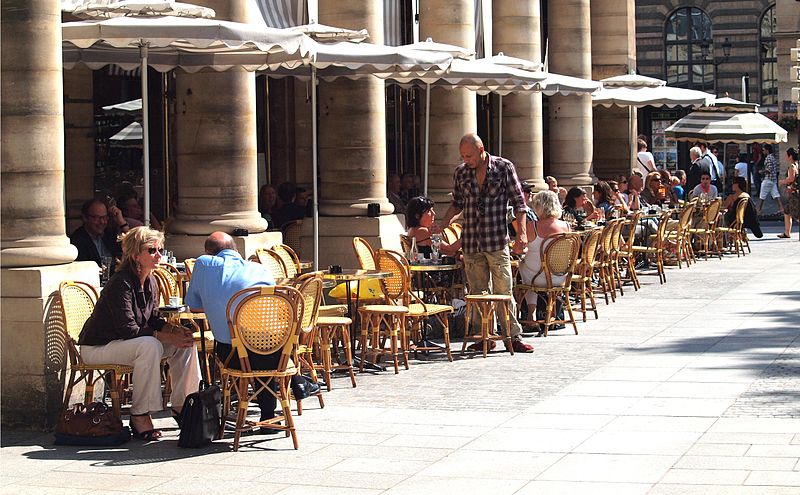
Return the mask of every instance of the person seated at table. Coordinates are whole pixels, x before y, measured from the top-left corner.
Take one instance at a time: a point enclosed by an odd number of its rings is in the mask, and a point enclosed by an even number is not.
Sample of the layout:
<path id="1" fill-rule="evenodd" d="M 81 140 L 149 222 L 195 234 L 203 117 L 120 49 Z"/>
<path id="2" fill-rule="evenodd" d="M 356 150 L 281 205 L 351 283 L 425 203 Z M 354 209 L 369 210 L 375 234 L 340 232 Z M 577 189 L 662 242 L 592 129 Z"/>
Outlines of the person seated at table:
<path id="1" fill-rule="evenodd" d="M 277 192 L 274 186 L 265 183 L 259 190 L 258 203 L 259 214 L 268 221 L 268 228 L 275 228 L 272 218 L 274 211 L 277 207 Z"/>
<path id="2" fill-rule="evenodd" d="M 663 188 L 665 194 L 666 202 L 669 206 L 673 207 L 678 205 L 678 199 L 676 194 L 673 189 L 672 184 L 672 177 L 670 173 L 666 170 L 663 169 L 658 172 L 661 176 L 661 184 Z"/>
<path id="3" fill-rule="evenodd" d="M 614 195 L 608 183 L 604 181 L 598 181 L 593 187 L 593 199 L 596 209 L 599 210 L 598 215 L 598 219 L 605 219 L 610 217 L 610 213 L 613 209 Z"/>
<path id="4" fill-rule="evenodd" d="M 538 192 L 532 199 L 532 206 L 538 220 L 526 223 L 526 229 L 528 242 L 527 251 L 519 267 L 519 273 L 524 284 L 536 287 L 546 287 L 547 283 L 541 262 L 541 256 L 547 244 L 544 239 L 553 234 L 569 232 L 570 228 L 568 223 L 560 219 L 562 215 L 562 210 L 557 195 L 552 190 Z M 528 291 L 525 296 L 529 315 L 536 315 L 537 294 L 533 291 Z M 564 282 L 564 276 L 553 277 L 552 284 L 560 284 Z"/>
<path id="5" fill-rule="evenodd" d="M 277 191 L 279 202 L 278 207 L 273 210 L 272 217 L 272 224 L 274 228 L 280 228 L 287 223 L 296 220 L 304 219 L 306 213 L 306 209 L 305 205 L 300 205 L 296 203 L 298 189 L 296 184 L 292 182 L 284 182 L 279 185 Z"/>
<path id="6" fill-rule="evenodd" d="M 666 192 L 666 188 L 662 183 L 662 179 L 660 173 L 654 172 L 647 176 L 646 187 L 641 193 L 641 199 L 651 206 L 660 205 L 668 203 Z"/>
<path id="7" fill-rule="evenodd" d="M 711 183 L 711 177 L 709 172 L 704 172 L 701 174 L 700 183 L 689 194 L 690 199 L 698 196 L 702 201 L 709 201 L 715 199 L 718 195 L 717 187 Z"/>
<path id="8" fill-rule="evenodd" d="M 167 323 L 158 313 L 159 292 L 156 279 L 150 274 L 160 261 L 164 237 L 161 232 L 145 227 L 134 227 L 122 239 L 123 260 L 118 270 L 110 279 L 102 291 L 92 313 L 83 326 L 78 341 L 83 359 L 88 364 L 116 363 L 133 366 L 135 380 L 130 415 L 130 426 L 134 437 L 148 441 L 160 439 L 162 432 L 154 428 L 150 414 L 162 409 L 161 376 L 161 358 L 167 357 L 172 389 L 173 416 L 179 421 L 185 396 L 198 390 L 200 371 L 192 331 L 181 326 Z"/>
<path id="9" fill-rule="evenodd" d="M 235 240 L 226 233 L 217 231 L 206 237 L 204 248 L 206 254 L 196 259 L 185 301 L 193 312 L 203 312 L 212 331 L 215 343 L 214 348 L 216 356 L 231 368 L 239 369 L 240 363 L 238 356 L 230 356 L 233 351 L 227 317 L 227 303 L 240 290 L 250 287 L 262 285 L 275 286 L 275 281 L 270 271 L 261 264 L 244 260 L 236 249 Z M 301 400 L 319 392 L 319 385 L 300 375 L 294 375 L 291 381 L 292 392 L 297 400 Z M 256 399 L 261 411 L 261 422 L 275 417 L 276 399 L 269 391 L 261 390 Z M 253 367 L 259 369 L 276 369 L 282 350 L 270 355 L 250 354 L 250 362 Z M 261 428 L 260 433 L 276 433 L 280 430 Z"/>
<path id="10" fill-rule="evenodd" d="M 559 186 L 556 178 L 552 176 L 546 176 L 545 181 L 547 184 L 549 189 L 557 194 L 560 202 L 562 204 L 566 201 L 567 191 L 565 188 Z"/>
<path id="11" fill-rule="evenodd" d="M 428 197 L 418 196 L 410 199 L 406 208 L 406 220 L 407 234 L 409 241 L 416 238 L 416 244 L 418 252 L 426 257 L 430 257 L 433 251 L 431 233 L 430 229 L 435 219 L 434 202 Z M 461 248 L 461 241 L 459 238 L 455 243 L 449 244 L 443 240 L 439 245 L 439 250 L 441 255 L 450 256 L 455 256 Z"/>
<path id="12" fill-rule="evenodd" d="M 620 211 L 623 216 L 627 214 L 630 210 L 628 206 L 627 201 L 620 187 L 618 182 L 612 180 L 607 182 L 611 190 L 612 196 L 612 207 L 617 210 Z M 625 179 L 625 185 L 627 188 L 627 179 Z"/>
<path id="13" fill-rule="evenodd" d="M 726 210 L 723 218 L 725 226 L 730 226 L 735 220 L 737 204 L 741 201 L 747 201 L 743 224 L 743 228 L 749 228 L 757 238 L 763 238 L 763 232 L 760 227 L 760 224 L 752 198 L 746 191 L 748 183 L 745 177 L 738 176 L 733 178 L 732 187 L 733 192 L 724 199 L 722 206 Z"/>
<path id="14" fill-rule="evenodd" d="M 117 204 L 121 210 L 125 220 L 131 228 L 144 225 L 144 210 L 141 198 L 135 194 L 120 196 L 117 200 Z M 161 224 L 152 212 L 150 214 L 150 227 L 156 230 L 163 230 Z"/>
<path id="15" fill-rule="evenodd" d="M 590 221 L 598 218 L 602 214 L 596 210 L 591 202 L 587 198 L 586 192 L 582 189 L 578 187 L 572 187 L 567 193 L 566 199 L 564 203 L 562 214 L 567 219 L 571 218 L 577 220 L 583 218 Z"/>
<path id="16" fill-rule="evenodd" d="M 678 170 L 675 172 L 675 176 L 678 180 L 678 185 L 674 186 L 674 190 L 679 201 L 686 201 L 686 186 L 687 176 L 685 170 Z"/>
<path id="17" fill-rule="evenodd" d="M 129 226 L 126 222 L 120 209 L 115 206 L 107 207 L 105 202 L 99 199 L 91 199 L 82 204 L 81 212 L 82 226 L 78 228 L 69 236 L 71 244 L 77 247 L 78 253 L 76 261 L 95 261 L 98 266 L 102 266 L 102 259 L 119 257 L 122 252 L 117 237 L 118 233 L 129 230 Z M 114 223 L 109 226 L 111 217 Z"/>

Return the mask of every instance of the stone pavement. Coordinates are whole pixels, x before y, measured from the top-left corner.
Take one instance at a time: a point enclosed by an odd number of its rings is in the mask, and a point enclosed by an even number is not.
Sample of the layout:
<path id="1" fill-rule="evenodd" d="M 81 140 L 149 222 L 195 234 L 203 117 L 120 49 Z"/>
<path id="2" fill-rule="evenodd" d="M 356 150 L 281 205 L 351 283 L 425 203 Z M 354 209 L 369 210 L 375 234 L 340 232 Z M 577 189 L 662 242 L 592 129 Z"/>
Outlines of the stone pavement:
<path id="1" fill-rule="evenodd" d="M 233 454 L 229 438 L 202 450 L 177 449 L 175 425 L 166 416 L 156 424 L 168 429 L 164 441 L 153 443 L 131 442 L 118 449 L 53 448 L 50 435 L 3 431 L 0 453 L 0 493 L 23 494 L 151 493 L 366 494 L 488 493 L 500 494 L 800 494 L 800 241 L 776 239 L 783 226 L 773 222 L 762 240 L 751 240 L 753 255 L 698 262 L 689 269 L 667 268 L 667 284 L 660 286 L 656 276 L 643 276 L 640 292 L 629 291 L 612 306 L 600 305 L 600 320 L 579 324 L 580 336 L 562 329 L 545 338 L 529 339 L 537 348 L 533 355 L 493 353 L 487 358 L 462 358 L 449 363 L 441 356 L 421 357 L 406 371 L 358 375 L 358 387 L 352 390 L 346 377 L 333 378 L 334 391 L 325 394 L 326 408 L 320 411 L 314 399 L 304 402 L 304 415 L 297 419 L 300 449 L 296 451 L 284 436 L 246 436 L 239 452 Z"/>

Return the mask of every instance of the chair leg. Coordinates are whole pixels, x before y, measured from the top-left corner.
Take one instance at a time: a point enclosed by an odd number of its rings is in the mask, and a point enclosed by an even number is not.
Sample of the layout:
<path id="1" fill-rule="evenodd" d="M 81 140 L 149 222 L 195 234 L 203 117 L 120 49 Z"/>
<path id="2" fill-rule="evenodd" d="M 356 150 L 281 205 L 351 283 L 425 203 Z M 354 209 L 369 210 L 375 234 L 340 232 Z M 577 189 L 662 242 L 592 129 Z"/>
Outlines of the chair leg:
<path id="1" fill-rule="evenodd" d="M 293 443 L 294 449 L 297 450 L 299 446 L 294 423 L 291 413 L 290 404 L 288 397 L 288 383 L 290 379 L 289 377 L 283 377 L 278 380 L 280 393 L 280 402 L 283 410 L 286 427 L 287 436 L 291 436 Z"/>
<path id="2" fill-rule="evenodd" d="M 353 364 L 353 359 L 351 350 L 350 345 L 350 335 L 347 326 L 342 325 L 340 328 L 342 345 L 345 357 L 346 363 L 351 380 L 352 386 L 354 389 L 356 386 L 356 381 L 354 373 Z M 338 351 L 337 353 L 337 360 L 338 358 Z"/>
<path id="3" fill-rule="evenodd" d="M 565 302 L 564 304 L 566 307 L 575 333 L 577 336 L 578 332 L 576 321 L 572 310 L 571 305 L 568 304 L 569 300 L 569 292 L 564 292 L 563 295 Z"/>

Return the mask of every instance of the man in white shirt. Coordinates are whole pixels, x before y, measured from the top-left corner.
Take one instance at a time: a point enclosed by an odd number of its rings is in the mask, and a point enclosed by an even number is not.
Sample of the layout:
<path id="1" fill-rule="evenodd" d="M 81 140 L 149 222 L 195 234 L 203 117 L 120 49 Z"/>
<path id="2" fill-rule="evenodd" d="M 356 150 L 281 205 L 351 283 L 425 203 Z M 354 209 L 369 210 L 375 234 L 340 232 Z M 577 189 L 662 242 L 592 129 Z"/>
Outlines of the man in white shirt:
<path id="1" fill-rule="evenodd" d="M 724 168 L 719 165 L 721 165 L 715 153 L 707 147 L 707 143 L 699 142 L 696 144 L 701 148 L 701 157 L 708 157 L 712 165 L 710 170 L 711 174 L 711 183 L 719 190 L 724 182 L 725 173 Z"/>
<path id="2" fill-rule="evenodd" d="M 740 177 L 744 178 L 746 182 L 746 187 L 742 190 L 745 192 L 749 191 L 750 177 L 748 173 L 747 153 L 739 153 L 739 160 L 736 164 L 734 170 L 734 177 Z"/>
<path id="3" fill-rule="evenodd" d="M 647 143 L 642 139 L 638 139 L 638 144 L 637 163 L 643 177 L 646 177 L 648 174 L 657 170 L 652 153 L 647 150 Z"/>

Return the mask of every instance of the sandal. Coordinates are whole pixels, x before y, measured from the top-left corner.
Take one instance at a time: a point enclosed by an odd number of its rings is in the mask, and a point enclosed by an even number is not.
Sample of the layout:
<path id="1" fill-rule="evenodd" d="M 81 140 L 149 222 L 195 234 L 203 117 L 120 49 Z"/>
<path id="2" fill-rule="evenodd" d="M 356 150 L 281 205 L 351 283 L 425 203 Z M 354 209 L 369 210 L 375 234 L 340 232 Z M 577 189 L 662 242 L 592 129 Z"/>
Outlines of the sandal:
<path id="1" fill-rule="evenodd" d="M 149 430 L 141 431 L 141 432 L 137 430 L 132 421 L 130 421 L 129 424 L 131 431 L 133 437 L 145 441 L 158 441 L 162 435 L 162 431 L 154 428 Z M 144 413 L 146 414 L 131 415 L 131 417 L 138 416 L 149 416 L 149 413 Z"/>
<path id="2" fill-rule="evenodd" d="M 790 237 L 791 236 L 784 234 L 786 233 L 781 233 L 776 237 L 786 239 Z"/>

